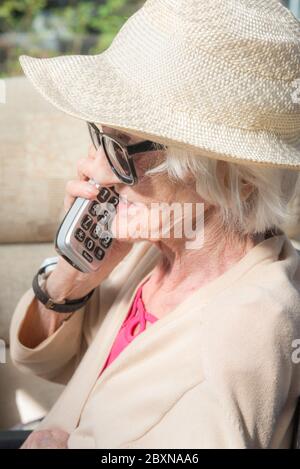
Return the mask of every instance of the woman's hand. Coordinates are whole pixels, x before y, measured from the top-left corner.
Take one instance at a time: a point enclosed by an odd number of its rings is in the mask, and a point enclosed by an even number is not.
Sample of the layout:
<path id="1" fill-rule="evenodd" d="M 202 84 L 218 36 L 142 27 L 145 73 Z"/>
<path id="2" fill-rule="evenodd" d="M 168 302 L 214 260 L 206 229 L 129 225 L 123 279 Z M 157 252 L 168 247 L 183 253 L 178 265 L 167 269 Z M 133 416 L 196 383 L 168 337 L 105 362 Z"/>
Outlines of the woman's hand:
<path id="1" fill-rule="evenodd" d="M 54 429 L 50 430 L 33 431 L 28 437 L 20 448 L 21 449 L 68 449 L 67 442 L 69 437 L 68 433 L 60 429 Z"/>
<path id="2" fill-rule="evenodd" d="M 46 288 L 49 295 L 54 299 L 58 301 L 66 298 L 69 300 L 76 299 L 84 296 L 101 283 L 109 274 L 129 252 L 131 250 L 133 243 L 119 240 L 114 238 L 111 246 L 107 251 L 105 258 L 102 262 L 98 271 L 91 273 L 84 273 L 77 270 L 60 255 L 58 263 L 47 280 Z M 66 185 L 66 192 L 64 200 L 64 209 L 65 213 L 68 211 L 77 197 L 82 197 L 88 199 L 94 199 L 98 192 L 93 185 L 88 182 L 95 175 L 96 181 L 103 185 L 108 184 L 113 185 L 115 176 L 110 176 L 110 180 L 107 179 L 111 172 L 110 168 L 102 167 L 101 163 L 101 159 L 95 157 L 95 150 L 92 145 L 89 149 L 88 157 L 79 160 L 77 166 L 77 179 L 68 181 Z"/>
<path id="3" fill-rule="evenodd" d="M 99 269 L 95 272 L 89 273 L 83 273 L 76 269 L 61 256 L 58 256 L 58 263 L 47 279 L 45 287 L 48 294 L 54 301 L 69 300 L 74 300 L 82 297 L 86 295 L 92 290 L 97 287 L 108 277 L 111 272 L 131 250 L 133 243 L 125 242 L 114 238 L 111 247 L 108 249 Z M 63 322 L 75 313 L 57 313 L 46 308 L 42 303 L 35 299 L 23 320 L 19 333 L 19 339 L 22 344 L 30 348 L 34 348 L 51 335 L 60 327 Z M 95 158 L 95 151 L 91 145 L 88 157 L 79 161 L 77 169 L 79 179 L 70 181 L 66 184 L 66 194 L 64 200 L 64 208 L 67 212 L 77 196 L 89 199 L 96 197 L 96 193 L 92 193 L 86 190 L 94 187 L 87 181 L 95 175 L 95 179 L 102 185 L 111 185 L 115 183 L 110 168 L 104 168 L 102 172 L 101 158 Z"/>

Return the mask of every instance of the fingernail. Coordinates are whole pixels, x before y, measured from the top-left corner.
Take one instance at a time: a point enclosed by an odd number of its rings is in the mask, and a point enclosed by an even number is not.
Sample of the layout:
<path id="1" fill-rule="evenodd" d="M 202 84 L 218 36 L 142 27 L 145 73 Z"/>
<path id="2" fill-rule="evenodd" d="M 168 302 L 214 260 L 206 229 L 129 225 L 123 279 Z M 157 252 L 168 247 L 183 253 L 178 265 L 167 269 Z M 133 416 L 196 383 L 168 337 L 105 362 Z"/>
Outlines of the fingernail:
<path id="1" fill-rule="evenodd" d="M 93 194 L 96 194 L 100 191 L 94 186 L 89 186 L 91 187 L 87 187 L 87 191 Z"/>

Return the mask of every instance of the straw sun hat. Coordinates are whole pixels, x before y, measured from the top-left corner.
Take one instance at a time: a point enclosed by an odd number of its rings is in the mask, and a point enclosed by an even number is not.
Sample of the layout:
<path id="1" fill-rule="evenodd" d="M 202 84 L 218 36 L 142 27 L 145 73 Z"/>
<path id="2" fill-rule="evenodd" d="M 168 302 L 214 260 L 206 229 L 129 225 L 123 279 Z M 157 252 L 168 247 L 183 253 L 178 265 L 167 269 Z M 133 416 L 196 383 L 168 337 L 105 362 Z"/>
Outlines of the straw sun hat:
<path id="1" fill-rule="evenodd" d="M 300 71 L 300 24 L 290 11 L 277 0 L 148 0 L 122 27 L 109 47 L 102 53 L 94 55 L 68 55 L 51 58 L 39 58 L 22 55 L 19 59 L 25 74 L 44 97 L 63 112 L 75 117 L 119 129 L 137 136 L 164 144 L 173 144 L 200 150 L 207 156 L 235 162 L 300 169 L 300 100 L 295 99 Z"/>

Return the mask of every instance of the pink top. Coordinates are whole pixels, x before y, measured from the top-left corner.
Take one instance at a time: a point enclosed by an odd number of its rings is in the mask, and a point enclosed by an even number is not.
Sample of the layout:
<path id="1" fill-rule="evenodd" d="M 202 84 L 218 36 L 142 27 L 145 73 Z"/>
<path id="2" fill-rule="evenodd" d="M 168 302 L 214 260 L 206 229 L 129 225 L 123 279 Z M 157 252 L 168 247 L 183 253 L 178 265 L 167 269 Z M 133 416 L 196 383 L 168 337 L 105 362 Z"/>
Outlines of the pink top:
<path id="1" fill-rule="evenodd" d="M 138 289 L 131 307 L 115 339 L 109 354 L 105 363 L 98 377 L 99 377 L 104 370 L 121 352 L 131 341 L 145 329 L 146 325 L 146 320 L 152 323 L 159 319 L 147 311 L 146 312 L 142 297 L 142 288 L 147 279 Z M 138 326 L 138 331 L 134 334 L 135 330 Z"/>

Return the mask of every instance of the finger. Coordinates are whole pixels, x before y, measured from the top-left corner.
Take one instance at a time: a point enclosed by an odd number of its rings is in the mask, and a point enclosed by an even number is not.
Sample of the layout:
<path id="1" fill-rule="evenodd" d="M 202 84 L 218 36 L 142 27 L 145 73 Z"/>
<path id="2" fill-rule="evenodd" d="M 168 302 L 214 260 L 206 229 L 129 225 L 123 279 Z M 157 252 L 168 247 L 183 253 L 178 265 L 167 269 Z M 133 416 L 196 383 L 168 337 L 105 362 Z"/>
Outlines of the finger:
<path id="1" fill-rule="evenodd" d="M 85 166 L 86 166 L 85 164 L 86 158 L 82 158 L 78 160 L 77 165 L 77 176 L 79 180 L 81 180 L 86 181 L 90 179 L 88 175 L 84 172 L 86 171 Z"/>
<path id="2" fill-rule="evenodd" d="M 82 197 L 87 199 L 91 199 L 95 197 L 99 192 L 95 185 L 90 184 L 88 181 L 70 180 L 66 183 L 66 187 L 64 201 L 64 208 L 67 212 L 72 205 L 77 197 Z"/>
<path id="3" fill-rule="evenodd" d="M 92 144 L 91 144 L 88 149 L 88 157 L 92 159 L 94 159 L 96 157 L 97 151 L 94 145 Z"/>
<path id="4" fill-rule="evenodd" d="M 78 161 L 77 165 L 77 169 L 79 177 L 82 180 L 94 179 L 100 184 L 105 186 L 108 185 L 112 185 L 119 182 L 118 178 L 113 172 L 110 166 L 105 157 L 101 153 L 97 153 L 96 158 L 83 158 Z"/>
<path id="5" fill-rule="evenodd" d="M 80 180 L 86 180 L 89 178 L 82 172 L 81 167 L 81 160 L 85 160 L 85 158 L 81 158 L 77 163 L 77 178 Z M 88 154 L 87 158 L 92 159 L 92 160 L 95 159 L 97 151 L 95 148 L 96 147 L 92 144 L 90 144 L 88 150 Z"/>

